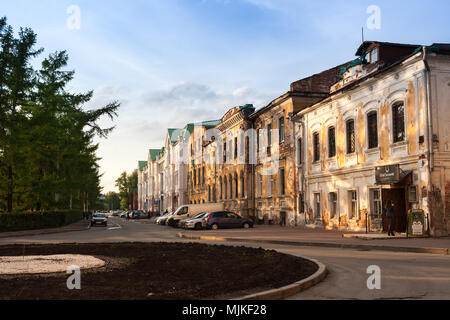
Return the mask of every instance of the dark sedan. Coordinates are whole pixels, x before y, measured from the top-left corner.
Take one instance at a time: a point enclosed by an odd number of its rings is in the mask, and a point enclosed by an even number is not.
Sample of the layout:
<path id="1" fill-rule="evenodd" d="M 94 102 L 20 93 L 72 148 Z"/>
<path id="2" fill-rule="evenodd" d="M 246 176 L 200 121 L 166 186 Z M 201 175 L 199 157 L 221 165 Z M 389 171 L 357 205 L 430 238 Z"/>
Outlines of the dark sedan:
<path id="1" fill-rule="evenodd" d="M 91 226 L 97 225 L 98 224 L 102 225 L 106 227 L 107 225 L 107 218 L 106 214 L 101 213 L 98 213 L 94 214 L 91 220 Z"/>
<path id="2" fill-rule="evenodd" d="M 209 229 L 216 230 L 220 228 L 252 228 L 254 224 L 252 220 L 240 216 L 235 213 L 226 211 L 222 211 L 218 212 L 214 212 L 209 215 L 206 219 L 206 227 Z"/>

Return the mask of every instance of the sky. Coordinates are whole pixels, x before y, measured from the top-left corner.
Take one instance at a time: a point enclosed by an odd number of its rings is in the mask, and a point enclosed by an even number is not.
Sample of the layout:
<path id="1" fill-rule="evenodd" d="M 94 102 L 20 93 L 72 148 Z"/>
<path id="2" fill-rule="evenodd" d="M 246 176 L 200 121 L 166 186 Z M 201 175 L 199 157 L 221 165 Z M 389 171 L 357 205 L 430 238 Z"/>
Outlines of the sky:
<path id="1" fill-rule="evenodd" d="M 362 41 L 362 27 L 365 40 L 370 40 L 429 45 L 433 43 L 450 43 L 450 0 L 398 0 L 394 1 L 364 0 L 331 0 L 327 1 L 279 0 L 98 0 L 94 1 L 82 0 L 0 0 L 0 16 L 5 16 L 17 32 L 20 27 L 31 27 L 38 35 L 38 47 L 45 47 L 45 52 L 35 61 L 36 65 L 47 55 L 58 50 L 66 50 L 71 58 L 67 70 L 75 70 L 76 76 L 68 89 L 75 92 L 94 90 L 94 97 L 84 108 L 89 109 L 99 108 L 117 99 L 121 104 L 118 117 L 112 123 L 109 119 L 102 120 L 102 125 L 117 127 L 107 139 L 98 139 L 103 192 L 116 191 L 115 182 L 121 172 L 136 170 L 138 161 L 147 159 L 148 149 L 162 148 L 167 128 L 183 128 L 187 123 L 219 119 L 232 107 L 251 103 L 258 109 L 288 91 L 290 83 L 351 60 Z M 68 10 L 74 5 L 78 10 Z"/>

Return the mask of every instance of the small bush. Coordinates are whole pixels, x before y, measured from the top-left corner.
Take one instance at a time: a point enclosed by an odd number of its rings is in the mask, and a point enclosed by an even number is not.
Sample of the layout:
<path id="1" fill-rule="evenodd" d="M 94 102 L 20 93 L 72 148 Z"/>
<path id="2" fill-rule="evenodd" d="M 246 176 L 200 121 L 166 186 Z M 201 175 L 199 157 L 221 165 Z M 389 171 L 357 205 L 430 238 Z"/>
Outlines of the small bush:
<path id="1" fill-rule="evenodd" d="M 15 213 L 10 214 L 6 213 L 0 214 L 0 232 L 8 232 L 28 230 L 51 228 L 54 228 L 68 225 L 76 222 L 82 220 L 83 216 L 81 212 L 67 211 L 63 211 L 61 212 L 57 212 Z"/>

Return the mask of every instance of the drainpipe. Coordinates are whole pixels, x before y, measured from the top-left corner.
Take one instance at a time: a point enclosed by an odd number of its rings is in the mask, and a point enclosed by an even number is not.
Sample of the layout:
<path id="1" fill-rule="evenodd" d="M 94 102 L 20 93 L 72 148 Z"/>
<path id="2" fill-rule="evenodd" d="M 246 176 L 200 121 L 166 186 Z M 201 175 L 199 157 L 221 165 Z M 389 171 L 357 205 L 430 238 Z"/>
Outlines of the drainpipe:
<path id="1" fill-rule="evenodd" d="M 306 149 L 307 136 L 306 135 L 306 127 L 303 116 L 301 120 L 302 134 L 302 150 L 301 154 L 302 160 L 301 164 L 302 168 L 302 199 L 304 204 L 305 226 L 307 223 L 307 213 L 308 215 L 307 208 L 309 205 L 308 206 L 306 201 L 307 197 L 306 178 L 305 179 L 306 165 L 307 165 L 305 161 L 306 159 L 305 155 Z"/>
<path id="2" fill-rule="evenodd" d="M 253 149 L 252 147 L 254 159 L 252 156 L 251 171 L 251 186 L 252 204 L 253 216 L 255 220 L 255 224 L 257 222 L 258 218 L 256 215 L 257 211 L 256 208 L 255 187 L 255 161 L 257 161 L 257 152 L 256 147 L 255 145 Z M 254 134 L 254 123 L 251 119 L 247 119 L 250 123 L 252 131 L 252 134 Z M 250 152 L 250 141 L 249 144 L 249 149 L 248 151 Z M 249 153 L 249 155 L 249 161 L 251 158 Z M 252 145 L 254 141 L 251 141 Z M 255 138 L 258 139 L 258 137 Z"/>
<path id="3" fill-rule="evenodd" d="M 294 174 L 297 179 L 298 175 L 298 174 L 296 157 L 298 153 L 297 151 L 298 149 L 296 137 L 296 128 L 295 124 L 298 123 L 300 126 L 300 130 L 304 132 L 304 128 L 305 128 L 303 120 L 303 116 L 300 121 L 294 119 L 294 115 L 292 112 L 289 116 L 289 120 L 293 123 L 294 141 Z M 299 199 L 302 199 L 304 202 L 304 198 L 299 198 L 298 193 L 300 192 L 297 192 L 298 184 L 296 183 L 294 187 L 295 199 L 294 207 L 295 211 L 295 226 L 298 226 L 298 219 L 297 217 L 300 206 Z M 304 180 L 303 167 L 303 163 L 300 163 L 300 166 L 302 166 L 302 178 L 301 176 L 302 194 L 304 191 Z M 301 150 L 303 154 L 303 146 L 300 146 L 300 150 Z M 304 133 L 303 132 L 301 141 L 303 141 L 304 137 Z M 297 160 L 300 162 L 301 158 Z M 305 219 L 305 223 L 306 225 L 306 221 Z M 305 216 L 306 218 L 306 213 Z"/>
<path id="4" fill-rule="evenodd" d="M 427 53 L 426 46 L 423 46 L 423 62 L 425 66 L 425 78 L 426 96 L 427 120 L 428 147 L 428 168 L 429 172 L 428 181 L 429 188 L 432 188 L 432 180 L 431 176 L 434 169 L 434 156 L 433 139 L 433 135 L 432 116 L 430 103 L 431 95 L 431 91 L 430 86 L 431 88 L 430 77 L 430 68 L 427 59 Z M 431 224 L 431 219 L 430 212 L 428 212 L 428 220 L 427 218 L 428 226 L 428 231 L 430 230 Z M 430 204 L 428 200 L 428 207 Z"/>
<path id="5" fill-rule="evenodd" d="M 423 48 L 423 61 L 426 69 L 425 74 L 426 99 L 427 111 L 427 121 L 428 145 L 429 161 L 429 165 L 430 175 L 434 168 L 434 160 L 433 139 L 432 116 L 430 103 L 431 91 L 430 86 L 431 88 L 430 77 L 430 69 L 429 65 L 427 61 L 427 53 L 425 45 Z"/>

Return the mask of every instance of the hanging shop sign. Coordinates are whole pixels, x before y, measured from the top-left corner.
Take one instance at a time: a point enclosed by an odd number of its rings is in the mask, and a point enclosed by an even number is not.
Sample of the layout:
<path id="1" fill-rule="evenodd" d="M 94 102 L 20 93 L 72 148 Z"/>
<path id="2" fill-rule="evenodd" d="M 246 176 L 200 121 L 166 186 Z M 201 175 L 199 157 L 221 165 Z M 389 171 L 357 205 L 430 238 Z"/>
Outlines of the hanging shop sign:
<path id="1" fill-rule="evenodd" d="M 399 183 L 401 178 L 400 175 L 400 166 L 398 165 L 390 165 L 388 166 L 378 167 L 377 166 L 375 175 L 376 179 L 376 183 L 379 185 L 387 185 Z"/>

